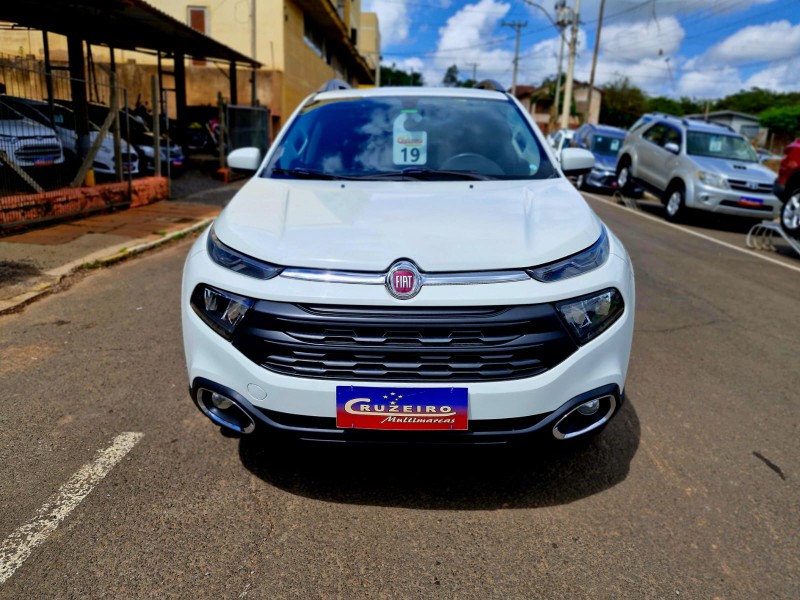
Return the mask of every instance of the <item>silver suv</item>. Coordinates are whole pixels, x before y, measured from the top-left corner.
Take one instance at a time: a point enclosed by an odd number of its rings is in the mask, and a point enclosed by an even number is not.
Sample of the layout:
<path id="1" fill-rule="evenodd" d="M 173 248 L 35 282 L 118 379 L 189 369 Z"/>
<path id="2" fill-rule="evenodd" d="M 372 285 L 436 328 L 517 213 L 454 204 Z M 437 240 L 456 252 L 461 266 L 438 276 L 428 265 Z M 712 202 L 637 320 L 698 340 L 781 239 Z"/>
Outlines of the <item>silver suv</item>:
<path id="1" fill-rule="evenodd" d="M 771 191 L 776 174 L 763 166 L 749 141 L 726 126 L 707 122 L 658 114 L 641 119 L 629 132 L 620 150 L 617 171 L 618 184 L 623 193 L 629 193 L 637 183 L 663 199 L 667 221 L 678 221 L 684 219 L 691 208 L 752 218 L 771 219 L 779 214 L 781 203 Z"/>

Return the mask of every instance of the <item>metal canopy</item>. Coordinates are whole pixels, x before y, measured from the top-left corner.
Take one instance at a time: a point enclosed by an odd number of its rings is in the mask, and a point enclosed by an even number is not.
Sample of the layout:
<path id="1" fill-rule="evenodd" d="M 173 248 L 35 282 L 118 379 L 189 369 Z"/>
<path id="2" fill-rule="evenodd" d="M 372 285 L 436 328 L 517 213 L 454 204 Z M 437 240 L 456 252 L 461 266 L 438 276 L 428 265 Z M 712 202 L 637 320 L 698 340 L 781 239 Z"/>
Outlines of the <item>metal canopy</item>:
<path id="1" fill-rule="evenodd" d="M 260 67 L 260 63 L 197 31 L 141 0 L 18 0 L 0 2 L 0 20 L 11 22 L 26 27 L 79 38 L 95 45 L 102 45 L 125 50 L 155 50 L 164 53 L 180 53 L 199 59 L 220 60 Z"/>

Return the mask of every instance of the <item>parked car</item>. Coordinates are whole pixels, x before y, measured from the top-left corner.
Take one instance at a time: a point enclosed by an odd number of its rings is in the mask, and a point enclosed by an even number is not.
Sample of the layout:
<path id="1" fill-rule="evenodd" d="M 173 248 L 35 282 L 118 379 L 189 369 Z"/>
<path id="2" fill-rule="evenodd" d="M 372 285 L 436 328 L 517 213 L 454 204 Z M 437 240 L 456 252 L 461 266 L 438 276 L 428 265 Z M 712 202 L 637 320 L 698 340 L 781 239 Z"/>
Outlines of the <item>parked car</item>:
<path id="1" fill-rule="evenodd" d="M 616 175 L 617 155 L 626 134 L 625 130 L 614 127 L 603 125 L 585 124 L 579 128 L 572 140 L 572 146 L 586 149 L 595 156 L 595 165 L 591 172 L 576 179 L 576 186 L 579 190 L 592 188 L 610 192 L 616 191 L 618 187 Z M 642 190 L 635 190 L 634 194 L 640 191 Z"/>
<path id="2" fill-rule="evenodd" d="M 120 128 L 122 137 L 132 145 L 140 159 L 139 169 L 140 173 L 149 174 L 154 172 L 155 138 L 151 130 L 146 126 L 141 118 L 130 113 L 126 114 L 126 109 L 121 109 L 120 114 Z M 182 174 L 185 169 L 185 158 L 181 147 L 162 133 L 160 151 L 162 164 L 161 168 L 162 174 L 167 174 L 167 161 L 170 161 L 169 170 L 171 175 L 178 176 Z M 105 122 L 110 109 L 107 105 L 96 103 L 89 103 L 88 108 L 90 120 L 101 123 Z M 56 102 L 69 108 L 74 108 L 72 101 L 57 98 Z"/>
<path id="3" fill-rule="evenodd" d="M 755 149 L 760 161 L 763 163 L 770 160 L 780 160 L 783 158 L 779 155 L 777 155 L 770 151 L 769 149 L 761 147 L 756 147 Z"/>
<path id="4" fill-rule="evenodd" d="M 592 154 L 577 148 L 563 149 L 560 164 L 525 108 L 499 86 L 488 89 L 375 88 L 321 91 L 304 100 L 262 160 L 257 148 L 240 148 L 228 155 L 229 166 L 256 172 L 188 252 L 182 287 L 182 323 L 191 394 L 199 409 L 216 424 L 244 434 L 259 430 L 313 441 L 499 443 L 538 437 L 561 441 L 597 433 L 621 407 L 632 337 L 635 299 L 632 265 L 620 241 L 600 220 L 566 178 L 592 169 Z"/>
<path id="5" fill-rule="evenodd" d="M 778 176 L 774 185 L 774 192 L 783 202 L 780 220 L 783 230 L 789 235 L 800 241 L 800 139 L 796 139 L 784 148 L 784 157 L 780 164 Z"/>
<path id="6" fill-rule="evenodd" d="M 77 138 L 74 113 L 71 109 L 57 104 L 53 105 L 53 120 L 50 119 L 50 107 L 48 103 L 24 98 L 5 96 L 0 96 L 0 102 L 4 103 L 28 118 L 44 125 L 55 124 L 55 131 L 59 138 L 63 147 L 67 163 L 77 169 L 76 165 L 78 161 Z M 103 139 L 99 149 L 93 161 L 92 168 L 96 173 L 103 175 L 116 175 L 113 135 L 107 134 Z M 125 140 L 121 140 L 122 168 L 124 173 L 138 174 L 138 155 L 133 147 L 129 148 Z M 95 123 L 90 122 L 90 142 L 94 144 L 100 129 Z"/>
<path id="7" fill-rule="evenodd" d="M 727 127 L 711 123 L 662 115 L 628 134 L 620 151 L 617 167 L 617 178 L 620 189 L 629 190 L 637 183 L 663 199 L 666 217 L 670 221 L 682 220 L 694 209 L 758 219 L 770 219 L 778 214 L 780 202 L 772 191 L 775 174 L 761 164 L 750 142 L 744 137 Z"/>
<path id="8" fill-rule="evenodd" d="M 7 160 L 20 167 L 44 168 L 62 164 L 64 160 L 63 148 L 54 130 L 28 119 L 7 105 L 0 103 L 0 151 L 4 155 L 0 160 L 0 169 L 8 169 Z"/>
<path id="9" fill-rule="evenodd" d="M 575 133 L 573 129 L 562 128 L 551 134 L 547 139 L 554 151 L 557 160 L 559 158 L 561 150 L 566 147 L 569 147 Z"/>

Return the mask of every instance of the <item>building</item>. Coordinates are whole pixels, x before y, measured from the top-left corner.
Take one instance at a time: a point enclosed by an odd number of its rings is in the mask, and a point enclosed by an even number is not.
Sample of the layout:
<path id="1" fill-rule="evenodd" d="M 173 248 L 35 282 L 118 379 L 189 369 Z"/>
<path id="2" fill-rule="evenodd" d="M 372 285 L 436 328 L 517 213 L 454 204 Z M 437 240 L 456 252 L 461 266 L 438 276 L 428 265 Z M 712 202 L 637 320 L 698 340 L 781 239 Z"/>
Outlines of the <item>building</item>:
<path id="1" fill-rule="evenodd" d="M 688 118 L 696 120 L 708 120 L 729 127 L 734 131 L 750 139 L 757 145 L 764 145 L 768 133 L 767 129 L 761 127 L 757 116 L 739 112 L 727 110 L 687 115 Z"/>
<path id="2" fill-rule="evenodd" d="M 240 68 L 235 72 L 235 94 L 230 88 L 230 71 L 213 62 L 187 58 L 185 62 L 187 105 L 216 107 L 218 92 L 237 104 L 249 104 L 253 101 L 270 109 L 273 133 L 277 130 L 304 98 L 332 78 L 342 79 L 354 86 L 374 84 L 375 61 L 380 54 L 380 40 L 377 27 L 377 14 L 361 13 L 361 0 L 249 0 L 245 2 L 223 2 L 204 0 L 147 0 L 157 9 L 262 64 L 255 72 Z M 159 60 L 165 72 L 173 71 L 172 58 L 139 52 L 118 50 L 115 54 L 121 86 L 128 90 L 131 106 L 138 100 L 147 106 L 150 96 L 150 77 L 158 71 Z M 7 29 L 0 36 L 0 53 L 29 61 L 41 61 L 45 57 L 41 31 Z M 107 81 L 110 56 L 106 48 L 93 46 L 91 56 L 97 81 Z M 66 37 L 50 33 L 48 37 L 51 58 L 55 64 L 67 62 Z M 169 92 L 173 86 L 168 75 L 162 79 L 163 88 Z M 107 101 L 101 86 L 97 100 Z M 167 104 L 174 107 L 174 99 Z"/>
<path id="3" fill-rule="evenodd" d="M 554 91 L 551 87 L 552 83 L 541 86 L 517 85 L 516 90 L 516 97 L 528 110 L 542 131 L 546 134 L 561 127 L 558 123 L 560 116 L 555 114 L 554 101 Z M 602 100 L 602 90 L 595 87 L 592 95 L 591 110 L 588 106 L 589 83 L 575 81 L 573 87 L 575 114 L 570 116 L 569 123 L 569 128 L 576 128 L 584 123 L 599 123 L 599 117 Z"/>

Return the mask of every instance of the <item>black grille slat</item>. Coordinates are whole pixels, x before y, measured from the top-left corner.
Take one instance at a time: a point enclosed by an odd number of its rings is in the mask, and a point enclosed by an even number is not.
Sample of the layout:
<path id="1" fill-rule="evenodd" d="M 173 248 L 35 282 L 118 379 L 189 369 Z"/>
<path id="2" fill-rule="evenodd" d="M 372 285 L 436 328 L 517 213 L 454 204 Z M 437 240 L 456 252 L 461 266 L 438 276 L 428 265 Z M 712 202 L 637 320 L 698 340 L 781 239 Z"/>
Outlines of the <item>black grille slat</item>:
<path id="1" fill-rule="evenodd" d="M 233 342 L 249 359 L 269 370 L 283 375 L 341 380 L 401 381 L 485 381 L 517 379 L 537 375 L 556 365 L 577 349 L 551 305 L 535 305 L 504 307 L 404 308 L 325 306 L 306 306 L 260 300 L 247 315 Z"/>

